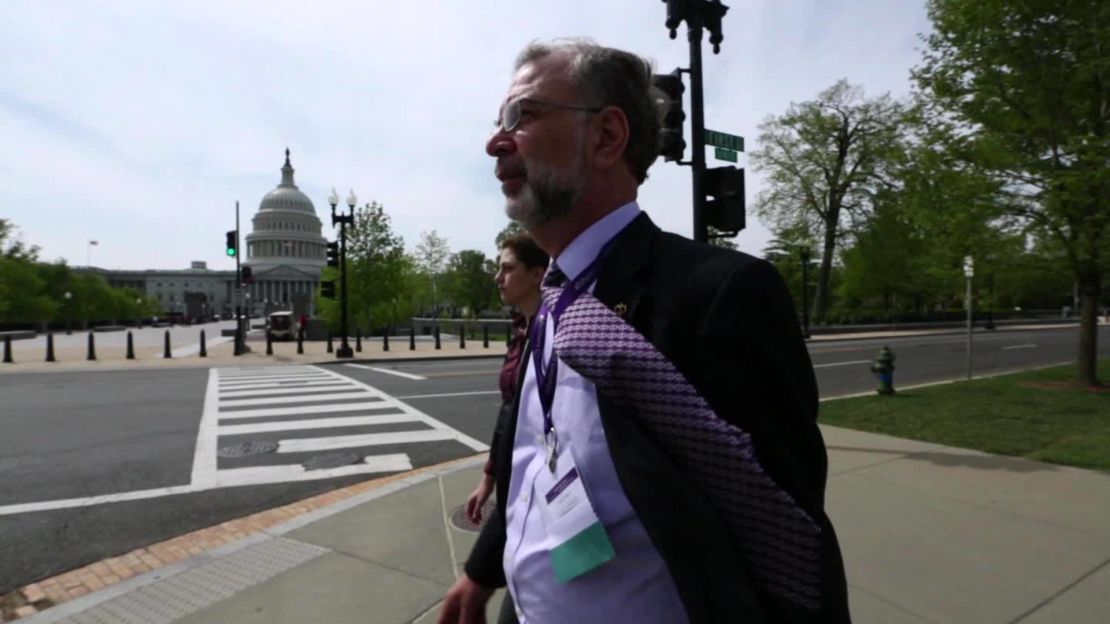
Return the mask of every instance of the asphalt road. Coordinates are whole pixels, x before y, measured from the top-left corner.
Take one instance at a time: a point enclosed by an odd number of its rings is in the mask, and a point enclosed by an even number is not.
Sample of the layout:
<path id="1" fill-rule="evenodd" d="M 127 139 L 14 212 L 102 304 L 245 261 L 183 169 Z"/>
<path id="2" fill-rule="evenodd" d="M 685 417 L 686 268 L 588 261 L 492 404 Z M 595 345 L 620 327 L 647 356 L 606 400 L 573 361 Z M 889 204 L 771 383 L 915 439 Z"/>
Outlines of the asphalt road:
<path id="1" fill-rule="evenodd" d="M 277 367 L 265 369 L 175 369 L 0 375 L 0 592 L 141 546 L 367 479 L 479 453 L 488 439 L 500 400 L 496 388 L 499 357 L 479 359 L 424 361 L 407 363 Z M 963 378 L 965 374 L 965 336 L 949 335 L 813 342 L 810 349 L 823 399 L 871 391 L 876 383 L 868 368 L 881 346 L 888 345 L 896 353 L 896 387 Z M 1075 361 L 1078 330 L 1069 329 L 983 332 L 975 336 L 974 374 L 982 375 Z M 1110 327 L 1100 332 L 1101 354 L 1110 353 Z M 95 496 L 119 495 L 122 501 L 89 500 Z"/>

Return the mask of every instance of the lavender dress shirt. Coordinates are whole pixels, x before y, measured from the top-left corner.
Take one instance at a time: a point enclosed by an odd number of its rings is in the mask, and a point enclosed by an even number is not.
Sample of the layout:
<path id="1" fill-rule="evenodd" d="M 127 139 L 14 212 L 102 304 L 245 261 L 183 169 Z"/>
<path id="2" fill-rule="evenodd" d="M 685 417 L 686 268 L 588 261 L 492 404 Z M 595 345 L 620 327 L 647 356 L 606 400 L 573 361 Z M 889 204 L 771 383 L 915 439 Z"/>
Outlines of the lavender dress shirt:
<path id="1" fill-rule="evenodd" d="M 557 545 L 548 538 L 536 498 L 535 479 L 539 470 L 546 469 L 542 436 L 542 415 L 532 357 L 528 357 L 521 394 L 506 512 L 507 538 L 503 562 L 509 588 L 521 623 L 540 624 L 563 622 L 612 624 L 616 622 L 659 623 L 675 624 L 688 621 L 671 575 L 623 491 L 611 458 L 600 417 L 595 386 L 560 362 L 552 412 L 561 450 L 570 448 L 591 502 L 614 547 L 617 557 L 595 569 L 562 585 L 555 578 L 549 551 Z M 555 261 L 570 279 L 584 270 L 605 244 L 641 213 L 634 201 L 607 215 L 577 237 Z M 552 323 L 546 323 L 545 362 L 554 341 Z"/>

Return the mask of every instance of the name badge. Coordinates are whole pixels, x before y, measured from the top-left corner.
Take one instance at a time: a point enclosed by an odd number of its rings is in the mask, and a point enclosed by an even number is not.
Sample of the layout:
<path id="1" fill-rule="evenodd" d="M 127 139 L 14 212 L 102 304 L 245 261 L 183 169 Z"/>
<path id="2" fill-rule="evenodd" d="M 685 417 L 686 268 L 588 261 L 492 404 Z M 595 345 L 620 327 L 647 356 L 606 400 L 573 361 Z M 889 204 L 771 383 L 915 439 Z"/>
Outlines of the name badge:
<path id="1" fill-rule="evenodd" d="M 535 483 L 536 492 L 541 493 L 539 505 L 547 533 L 554 545 L 550 551 L 551 562 L 558 582 L 565 583 L 598 567 L 615 557 L 615 552 L 602 524 L 591 504 L 569 445 L 560 445 L 556 459 L 556 469 L 552 472 L 544 467 L 537 475 Z"/>

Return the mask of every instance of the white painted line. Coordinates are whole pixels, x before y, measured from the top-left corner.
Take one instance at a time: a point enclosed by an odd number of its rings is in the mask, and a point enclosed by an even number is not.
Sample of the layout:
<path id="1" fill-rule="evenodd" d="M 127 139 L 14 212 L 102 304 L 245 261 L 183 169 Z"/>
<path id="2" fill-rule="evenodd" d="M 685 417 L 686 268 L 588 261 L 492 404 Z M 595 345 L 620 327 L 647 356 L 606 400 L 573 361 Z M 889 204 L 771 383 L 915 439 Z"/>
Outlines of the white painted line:
<path id="1" fill-rule="evenodd" d="M 276 452 L 283 453 L 309 452 L 369 446 L 450 440 L 455 438 L 451 431 L 432 429 L 416 431 L 407 431 L 319 438 L 281 440 Z"/>
<path id="2" fill-rule="evenodd" d="M 217 467 L 218 390 L 219 374 L 219 368 L 212 368 L 209 372 L 209 376 L 195 450 L 193 467 L 190 482 L 192 487 L 206 487 L 212 483 Z"/>
<path id="3" fill-rule="evenodd" d="M 412 466 L 407 454 L 392 454 L 386 455 L 365 457 L 362 463 L 328 469 L 310 470 L 299 464 L 289 465 L 265 466 L 221 470 L 217 476 L 219 487 L 227 487 L 313 480 L 378 472 L 397 472 L 411 470 Z"/>
<path id="4" fill-rule="evenodd" d="M 469 392 L 433 394 L 411 395 L 393 397 L 400 400 L 453 397 L 469 396 L 492 395 L 499 395 L 501 391 L 473 391 Z"/>
<path id="5" fill-rule="evenodd" d="M 300 374 L 294 374 L 244 377 L 231 380 L 221 380 L 221 387 L 225 387 L 235 385 L 239 385 L 255 383 L 297 380 L 308 380 L 313 381 L 327 378 L 321 375 L 298 373 Z"/>
<path id="6" fill-rule="evenodd" d="M 304 430 L 322 428 L 331 428 L 365 426 L 406 422 L 414 422 L 413 417 L 403 414 L 380 415 L 330 418 L 290 421 L 267 422 L 238 425 L 225 425 L 219 429 L 220 435 L 225 436 L 281 431 Z"/>
<path id="7" fill-rule="evenodd" d="M 328 380 L 299 382 L 293 381 L 265 382 L 260 382 L 245 384 L 233 387 L 221 387 L 227 390 L 232 391 L 248 389 L 275 388 L 296 388 L 316 386 L 331 386 L 348 385 L 350 380 L 342 381 L 333 379 Z"/>
<path id="8" fill-rule="evenodd" d="M 337 381 L 337 385 L 313 387 L 303 387 L 263 389 L 220 392 L 220 399 L 240 397 L 259 396 L 270 396 L 294 394 L 304 394 L 333 392 L 346 389 L 344 386 L 351 387 L 347 384 L 339 385 Z"/>
<path id="9" fill-rule="evenodd" d="M 1002 350 L 1022 349 L 1029 348 L 1036 348 L 1039 346 L 1030 342 L 1029 344 L 1015 345 L 1002 347 Z"/>
<path id="10" fill-rule="evenodd" d="M 840 362 L 815 365 L 814 364 L 813 368 L 819 368 L 841 366 L 851 365 L 868 364 L 873 362 L 870 360 L 860 360 L 858 361 Z"/>
<path id="11" fill-rule="evenodd" d="M 382 397 L 387 403 L 395 405 L 401 412 L 415 416 L 422 422 L 435 429 L 450 432 L 457 441 L 479 452 L 489 451 L 488 445 L 461 432 L 433 418 L 409 405 L 390 396 L 373 387 L 317 366 L 312 367 L 339 378 L 346 379 Z"/>
<path id="12" fill-rule="evenodd" d="M 360 389 L 355 392 L 341 392 L 330 394 L 319 394 L 308 396 L 287 396 L 268 398 L 263 398 L 232 400 L 221 401 L 219 405 L 221 409 L 231 407 L 240 407 L 254 405 L 271 405 L 297 403 L 324 402 L 334 400 L 362 399 L 376 398 Z"/>
<path id="13" fill-rule="evenodd" d="M 244 418 L 309 414 L 321 414 L 370 410 L 398 407 L 386 401 L 375 401 L 353 404 L 306 406 L 301 407 L 267 408 L 226 412 L 220 412 L 218 417 L 222 420 Z"/>
<path id="14" fill-rule="evenodd" d="M 190 493 L 211 488 L 209 487 L 196 487 L 192 485 L 185 485 L 127 492 L 96 496 L 0 506 L 0 516 L 13 515 L 22 513 L 46 511 L 77 507 L 89 506 L 107 503 L 121 502 L 154 498 L 177 494 Z"/>
<path id="15" fill-rule="evenodd" d="M 357 364 L 345 364 L 345 366 L 367 370 L 396 376 L 412 380 L 425 380 L 428 378 L 417 375 L 394 370 Z"/>
<path id="16" fill-rule="evenodd" d="M 177 486 L 96 496 L 0 506 L 0 516 L 91 506 L 102 504 L 157 498 L 174 495 L 195 493 L 219 488 L 291 481 L 306 481 L 377 472 L 398 472 L 412 470 L 411 462 L 405 453 L 366 457 L 363 463 L 331 469 L 307 471 L 300 464 L 290 468 L 272 467 L 235 469 L 219 471 L 218 479 L 204 485 Z"/>

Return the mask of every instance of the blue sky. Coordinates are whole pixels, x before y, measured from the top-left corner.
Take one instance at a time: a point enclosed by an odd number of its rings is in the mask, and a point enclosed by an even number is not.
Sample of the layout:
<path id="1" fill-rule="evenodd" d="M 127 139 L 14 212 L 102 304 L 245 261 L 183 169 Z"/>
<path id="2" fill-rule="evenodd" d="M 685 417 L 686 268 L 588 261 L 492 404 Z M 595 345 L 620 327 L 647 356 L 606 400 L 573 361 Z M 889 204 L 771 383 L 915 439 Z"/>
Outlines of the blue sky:
<path id="1" fill-rule="evenodd" d="M 239 200 L 246 225 L 263 195 L 279 182 L 285 147 L 290 147 L 298 185 L 315 202 L 318 216 L 326 223 L 330 187 L 382 203 L 410 250 L 423 230 L 436 229 L 455 250 L 474 248 L 492 255 L 494 235 L 507 223 L 492 161 L 483 149 L 518 51 L 531 40 L 580 35 L 652 58 L 661 73 L 689 62 L 684 25 L 673 42 L 663 26 L 665 4 L 647 0 L 355 2 L 124 1 L 102 2 L 7 0 L 0 5 L 0 217 L 15 221 L 25 242 L 40 246 L 42 258 L 84 265 L 91 249 L 93 265 L 111 268 L 187 268 L 192 260 L 207 261 L 210 269 L 233 266 L 223 254 L 223 232 L 234 227 L 234 204 Z M 748 150 L 755 149 L 758 123 L 846 77 L 873 96 L 888 91 L 899 98 L 910 92 L 909 70 L 920 59 L 918 34 L 929 30 L 922 1 L 726 0 L 725 39 L 719 56 L 704 45 L 706 124 L 710 128 L 746 137 Z M 691 234 L 689 169 L 659 160 L 640 193 L 640 203 L 663 229 Z M 740 249 L 759 255 L 771 234 L 749 215 L 749 227 L 736 239 Z M 748 171 L 748 204 L 762 188 L 759 177 Z"/>

